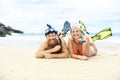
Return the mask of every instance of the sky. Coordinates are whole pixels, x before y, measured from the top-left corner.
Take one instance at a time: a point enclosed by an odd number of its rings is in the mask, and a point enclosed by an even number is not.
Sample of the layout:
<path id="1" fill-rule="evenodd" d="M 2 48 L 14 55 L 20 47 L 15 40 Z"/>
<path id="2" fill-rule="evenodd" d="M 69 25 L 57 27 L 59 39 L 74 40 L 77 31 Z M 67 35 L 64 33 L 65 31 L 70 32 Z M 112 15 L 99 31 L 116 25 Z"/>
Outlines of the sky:
<path id="1" fill-rule="evenodd" d="M 0 22 L 6 25 L 7 26 L 11 26 L 12 28 L 21 30 L 25 32 L 26 33 L 42 33 L 47 28 L 46 24 L 49 24 L 55 28 L 56 30 L 61 31 L 61 30 L 63 27 L 63 25 L 66 20 L 70 22 L 72 27 L 74 25 L 79 25 L 78 21 L 81 20 L 83 21 L 89 33 L 90 32 L 97 32 L 104 28 L 111 27 L 114 33 L 115 32 L 119 32 L 120 30 L 119 28 L 120 24 L 120 0 L 0 0 Z"/>

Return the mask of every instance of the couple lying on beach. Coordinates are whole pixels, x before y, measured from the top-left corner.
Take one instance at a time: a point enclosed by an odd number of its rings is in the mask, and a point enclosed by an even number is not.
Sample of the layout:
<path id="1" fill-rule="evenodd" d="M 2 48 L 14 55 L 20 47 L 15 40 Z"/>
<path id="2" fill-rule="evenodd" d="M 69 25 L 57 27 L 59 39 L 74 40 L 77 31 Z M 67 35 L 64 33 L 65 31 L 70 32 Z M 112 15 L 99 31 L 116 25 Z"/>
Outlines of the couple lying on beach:
<path id="1" fill-rule="evenodd" d="M 89 35 L 84 35 L 83 37 L 82 33 L 83 34 L 81 29 L 79 28 L 81 27 L 73 26 L 72 27 L 70 30 L 70 38 L 68 39 L 68 43 L 66 43 L 64 39 L 62 37 L 62 32 L 58 37 L 58 34 L 56 30 L 54 28 L 50 27 L 49 28 L 45 30 L 45 33 L 46 41 L 41 44 L 40 47 L 36 53 L 36 58 L 44 58 L 48 59 L 59 58 L 69 58 L 69 57 L 82 60 L 88 60 L 89 57 L 94 56 L 97 54 L 97 49 L 94 43 Z"/>

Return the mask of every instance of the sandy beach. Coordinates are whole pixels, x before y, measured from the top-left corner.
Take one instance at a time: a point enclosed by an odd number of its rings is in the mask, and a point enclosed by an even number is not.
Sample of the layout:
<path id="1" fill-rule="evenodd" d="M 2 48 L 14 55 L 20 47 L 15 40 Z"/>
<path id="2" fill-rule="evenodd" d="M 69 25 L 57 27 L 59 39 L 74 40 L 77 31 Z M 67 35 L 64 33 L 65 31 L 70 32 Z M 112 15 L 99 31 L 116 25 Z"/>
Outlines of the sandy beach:
<path id="1" fill-rule="evenodd" d="M 37 51 L 38 47 L 34 47 L 30 46 L 31 47 L 25 46 L 6 45 L 1 45 L 0 48 L 0 80 L 120 80 L 120 56 L 119 45 L 113 46 L 110 45 L 106 46 L 97 44 L 98 49 L 99 51 L 97 56 L 89 58 L 89 60 L 87 61 L 83 61 L 75 59 L 70 58 L 64 59 L 36 59 L 35 56 L 35 52 Z M 118 50 L 116 49 L 117 47 L 118 49 Z M 105 48 L 106 47 L 108 48 Z"/>
<path id="2" fill-rule="evenodd" d="M 0 80 L 120 80 L 120 0 L 0 0 Z M 41 43 L 43 43 L 46 39 L 46 38 L 50 39 L 54 39 L 54 34 L 47 37 L 46 34 L 50 33 L 48 32 L 53 32 L 57 33 L 56 37 L 63 33 L 65 35 L 63 38 L 66 42 L 67 45 L 69 38 L 77 37 L 74 39 L 81 38 L 77 40 L 82 40 L 86 42 L 90 42 L 85 40 L 89 38 L 83 39 L 85 35 L 89 35 L 95 43 L 97 47 L 98 51 L 97 56 L 91 57 L 87 60 L 80 60 L 71 58 L 57 59 L 44 59 L 40 58 L 40 59 L 35 58 L 35 54 L 37 51 Z M 74 29 L 73 27 L 78 27 L 82 29 Z M 69 30 L 71 28 L 74 30 Z M 77 50 L 76 46 L 75 47 Z"/>

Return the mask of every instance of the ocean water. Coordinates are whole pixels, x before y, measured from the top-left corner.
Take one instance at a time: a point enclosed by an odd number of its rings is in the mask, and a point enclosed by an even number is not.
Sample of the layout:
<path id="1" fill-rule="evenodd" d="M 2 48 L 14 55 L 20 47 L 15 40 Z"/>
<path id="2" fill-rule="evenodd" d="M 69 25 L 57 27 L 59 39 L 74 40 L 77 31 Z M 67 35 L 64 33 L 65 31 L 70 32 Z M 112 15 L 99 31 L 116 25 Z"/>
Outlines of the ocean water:
<path id="1" fill-rule="evenodd" d="M 40 46 L 41 43 L 46 40 L 45 35 L 44 37 L 44 33 L 25 33 L 23 34 L 12 34 L 12 36 L 7 35 L 6 37 L 0 37 L 0 45 L 11 45 L 26 46 L 31 46 L 36 47 Z M 103 43 L 118 44 L 119 43 L 120 45 L 120 33 L 112 33 L 114 34 L 110 37 L 106 39 L 102 40 L 99 40 L 95 42 L 97 43 L 98 42 Z M 67 41 L 69 36 L 69 34 L 67 34 L 66 37 L 63 38 Z M 94 33 L 90 34 L 91 36 L 96 34 Z"/>

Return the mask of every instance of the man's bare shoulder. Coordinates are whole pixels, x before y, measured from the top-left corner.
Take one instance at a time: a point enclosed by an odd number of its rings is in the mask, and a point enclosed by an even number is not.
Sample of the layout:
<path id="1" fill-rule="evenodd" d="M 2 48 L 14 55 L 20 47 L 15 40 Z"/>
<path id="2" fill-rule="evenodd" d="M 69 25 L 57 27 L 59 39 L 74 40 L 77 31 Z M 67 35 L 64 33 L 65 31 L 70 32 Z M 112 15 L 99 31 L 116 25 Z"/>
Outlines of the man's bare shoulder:
<path id="1" fill-rule="evenodd" d="M 59 38 L 63 41 L 65 40 L 63 38 Z"/>
<path id="2" fill-rule="evenodd" d="M 64 39 L 62 38 L 60 38 L 62 42 L 62 43 L 66 43 Z"/>

